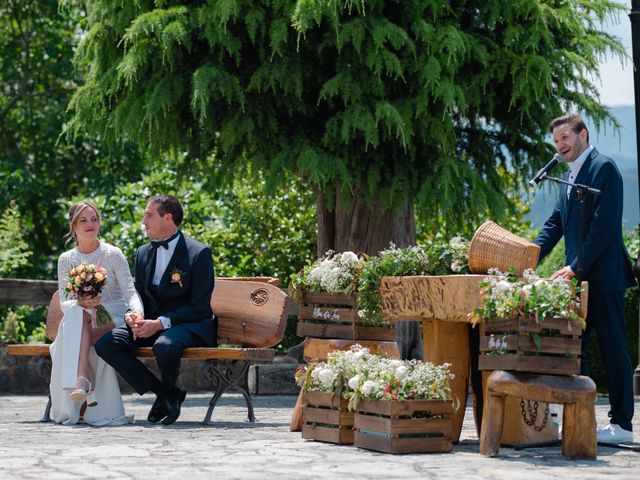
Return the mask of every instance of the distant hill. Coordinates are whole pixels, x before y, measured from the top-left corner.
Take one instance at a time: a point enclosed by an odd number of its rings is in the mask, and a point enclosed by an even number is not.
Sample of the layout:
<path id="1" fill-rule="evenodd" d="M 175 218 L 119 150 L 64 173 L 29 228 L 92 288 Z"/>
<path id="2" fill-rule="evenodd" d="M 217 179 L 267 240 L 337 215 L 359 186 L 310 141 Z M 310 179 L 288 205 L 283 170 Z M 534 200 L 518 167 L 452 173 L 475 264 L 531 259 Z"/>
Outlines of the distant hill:
<path id="1" fill-rule="evenodd" d="M 640 203 L 638 189 L 637 160 L 635 125 L 635 111 L 633 106 L 611 108 L 612 112 L 622 126 L 619 131 L 614 133 L 613 128 L 609 125 L 598 133 L 592 125 L 588 125 L 591 136 L 590 141 L 600 152 L 613 158 L 621 172 L 623 179 L 624 199 L 623 222 L 626 229 L 632 228 L 640 222 Z M 540 227 L 551 213 L 557 198 L 559 185 L 550 182 L 546 182 L 536 194 L 528 218 L 532 223 L 534 227 Z"/>

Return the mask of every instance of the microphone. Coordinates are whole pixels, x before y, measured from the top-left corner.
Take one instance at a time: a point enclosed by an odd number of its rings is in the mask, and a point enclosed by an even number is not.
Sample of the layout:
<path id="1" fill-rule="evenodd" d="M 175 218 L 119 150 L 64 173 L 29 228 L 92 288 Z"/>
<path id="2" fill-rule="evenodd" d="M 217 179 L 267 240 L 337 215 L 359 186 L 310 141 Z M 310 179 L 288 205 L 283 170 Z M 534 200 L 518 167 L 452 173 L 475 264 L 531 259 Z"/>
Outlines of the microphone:
<path id="1" fill-rule="evenodd" d="M 529 182 L 529 186 L 534 189 L 546 178 L 548 173 L 559 163 L 563 160 L 562 156 L 557 152 L 553 157 L 543 168 L 539 170 L 535 177 Z"/>

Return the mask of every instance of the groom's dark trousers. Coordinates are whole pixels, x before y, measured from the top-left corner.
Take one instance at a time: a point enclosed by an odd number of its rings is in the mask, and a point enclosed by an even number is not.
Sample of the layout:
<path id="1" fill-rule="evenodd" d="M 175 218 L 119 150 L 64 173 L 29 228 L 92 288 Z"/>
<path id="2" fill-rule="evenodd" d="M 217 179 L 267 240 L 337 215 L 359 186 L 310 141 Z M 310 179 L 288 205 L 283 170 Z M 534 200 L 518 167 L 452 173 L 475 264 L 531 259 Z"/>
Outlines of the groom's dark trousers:
<path id="1" fill-rule="evenodd" d="M 132 330 L 126 325 L 116 328 L 99 339 L 95 346 L 96 352 L 109 364 L 140 394 L 151 391 L 160 396 L 166 395 L 174 388 L 179 371 L 182 350 L 188 347 L 215 347 L 217 343 L 217 320 L 211 309 L 211 297 L 214 285 L 214 268 L 210 249 L 200 242 L 180 234 L 176 248 L 158 286 L 151 286 L 155 265 L 155 252 L 150 243 L 140 247 L 136 255 L 135 286 L 143 302 L 146 318 L 169 317 L 172 326 L 147 338 L 133 339 Z M 161 381 L 136 357 L 135 350 L 139 347 L 152 347 L 161 375 Z M 172 277 L 179 273 L 179 281 Z"/>

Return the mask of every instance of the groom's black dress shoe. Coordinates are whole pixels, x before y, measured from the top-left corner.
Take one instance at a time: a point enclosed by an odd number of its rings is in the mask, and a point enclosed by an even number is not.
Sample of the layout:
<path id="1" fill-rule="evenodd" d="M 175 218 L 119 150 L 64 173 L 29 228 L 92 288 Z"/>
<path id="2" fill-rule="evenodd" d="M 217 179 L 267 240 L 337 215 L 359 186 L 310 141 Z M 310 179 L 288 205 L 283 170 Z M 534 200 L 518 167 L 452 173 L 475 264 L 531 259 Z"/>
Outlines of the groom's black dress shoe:
<path id="1" fill-rule="evenodd" d="M 160 396 L 158 396 L 155 401 L 149 413 L 147 418 L 149 422 L 154 423 L 158 422 L 167 416 L 167 413 L 163 405 L 163 402 Z"/>
<path id="2" fill-rule="evenodd" d="M 165 425 L 169 425 L 174 423 L 178 418 L 180 414 L 181 406 L 186 396 L 186 392 L 174 387 L 170 394 L 165 397 L 162 402 L 162 405 L 167 413 L 166 417 L 161 421 Z"/>

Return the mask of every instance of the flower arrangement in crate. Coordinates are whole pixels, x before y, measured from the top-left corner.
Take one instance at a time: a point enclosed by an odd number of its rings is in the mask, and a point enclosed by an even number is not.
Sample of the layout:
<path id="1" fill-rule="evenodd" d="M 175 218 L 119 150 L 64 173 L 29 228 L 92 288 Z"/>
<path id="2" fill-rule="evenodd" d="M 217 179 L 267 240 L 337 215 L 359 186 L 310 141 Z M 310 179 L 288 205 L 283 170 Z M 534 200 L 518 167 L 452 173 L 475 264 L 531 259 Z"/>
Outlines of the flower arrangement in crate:
<path id="1" fill-rule="evenodd" d="M 348 390 L 349 379 L 354 377 L 372 361 L 373 356 L 368 349 L 355 344 L 348 351 L 334 351 L 329 353 L 326 362 L 313 362 L 296 373 L 296 380 L 304 392 L 302 438 L 341 444 L 353 444 L 353 419 L 354 415 L 348 408 L 349 399 Z"/>
<path id="2" fill-rule="evenodd" d="M 472 323 L 480 323 L 481 336 L 479 369 L 488 370 L 498 369 L 569 375 L 579 373 L 580 336 L 585 324 L 584 319 L 579 315 L 580 303 L 578 296 L 579 290 L 575 280 L 568 282 L 563 279 L 542 279 L 531 269 L 524 270 L 522 278 L 518 279 L 514 275 L 491 269 L 487 278 L 480 282 L 483 304 L 471 313 Z"/>
<path id="3" fill-rule="evenodd" d="M 330 352 L 327 362 L 311 364 L 297 378 L 305 393 L 303 416 L 303 438 L 311 438 L 338 443 L 341 426 L 353 425 L 350 439 L 356 446 L 389 453 L 451 451 L 451 440 L 453 401 L 449 382 L 453 377 L 446 365 L 437 365 L 415 361 L 404 361 L 371 354 L 367 348 L 356 345 L 347 351 Z"/>
<path id="4" fill-rule="evenodd" d="M 366 257 L 349 251 L 339 254 L 329 250 L 324 257 L 307 265 L 297 274 L 292 275 L 289 288 L 290 296 L 300 304 L 297 331 L 298 336 L 329 338 L 384 341 L 395 340 L 395 328 L 386 321 L 373 321 L 358 310 L 359 301 L 358 288 L 360 279 L 367 262 Z"/>
<path id="5" fill-rule="evenodd" d="M 362 365 L 358 372 L 348 380 L 349 407 L 357 412 L 354 417 L 354 445 L 362 448 L 389 453 L 448 452 L 452 451 L 452 438 L 454 402 L 450 385 L 453 375 L 449 371 L 449 364 L 438 365 L 414 360 L 405 361 L 374 356 Z"/>

